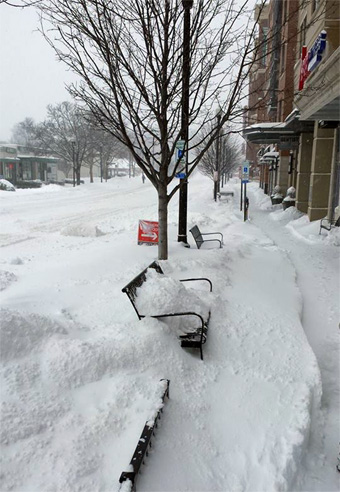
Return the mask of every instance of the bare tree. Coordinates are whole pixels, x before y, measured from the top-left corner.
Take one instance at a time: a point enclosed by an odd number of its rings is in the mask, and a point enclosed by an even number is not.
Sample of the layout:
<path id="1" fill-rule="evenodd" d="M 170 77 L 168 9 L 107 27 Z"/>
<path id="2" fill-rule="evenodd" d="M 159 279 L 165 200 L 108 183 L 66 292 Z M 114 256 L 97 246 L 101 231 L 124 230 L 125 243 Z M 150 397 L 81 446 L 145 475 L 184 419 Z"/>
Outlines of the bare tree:
<path id="1" fill-rule="evenodd" d="M 38 146 L 37 137 L 37 126 L 32 118 L 26 117 L 24 120 L 16 124 L 12 130 L 12 135 L 11 139 L 12 143 L 14 143 L 26 146 L 28 148 L 34 148 Z"/>
<path id="2" fill-rule="evenodd" d="M 25 0 L 12 1 L 10 0 L 0 0 L 0 5 L 3 4 L 5 4 L 9 6 L 19 8 L 23 8 L 31 6 L 37 5 L 40 0 L 31 0 L 33 1 Z"/>
<path id="3" fill-rule="evenodd" d="M 190 125 L 190 141 L 185 143 L 187 152 L 201 146 L 198 155 L 191 151 L 188 176 L 192 173 L 204 153 L 213 143 L 221 127 L 228 121 L 239 119 L 242 112 L 243 86 L 248 74 L 253 46 L 254 25 L 252 19 L 252 3 L 246 0 L 196 0 L 193 6 L 190 33 L 190 59 L 183 62 L 182 52 L 183 36 L 182 28 L 184 8 L 190 8 L 192 2 L 184 0 L 42 0 L 39 5 L 41 9 L 42 31 L 60 59 L 80 76 L 81 82 L 68 88 L 72 95 L 86 104 L 98 123 L 130 149 L 134 159 L 158 192 L 159 240 L 159 259 L 168 259 L 167 217 L 168 203 L 181 185 L 177 185 L 168 192 L 168 185 L 183 166 L 180 159 L 176 159 L 176 144 L 184 133 L 183 125 Z M 183 64 L 185 69 L 190 69 L 189 106 L 188 123 L 182 123 L 182 80 Z M 212 132 L 202 137 L 201 128 L 212 122 Z M 222 118 L 217 125 L 215 118 L 217 103 L 221 109 Z M 44 20 L 48 21 L 48 28 L 44 29 Z"/>
<path id="4" fill-rule="evenodd" d="M 218 173 L 220 180 L 226 174 L 231 172 L 239 163 L 240 157 L 240 148 L 232 133 L 223 133 L 219 139 L 219 150 L 217 147 L 218 140 L 216 138 L 215 144 L 210 147 L 202 156 L 198 168 L 201 173 L 207 176 L 214 181 L 216 175 L 213 173 Z M 199 152 L 199 147 L 196 151 Z"/>
<path id="5" fill-rule="evenodd" d="M 130 153 L 127 147 L 125 146 L 110 133 L 95 125 L 96 123 L 90 115 L 86 115 L 86 118 L 89 123 L 89 146 L 89 151 L 86 158 L 85 167 L 88 163 L 90 170 L 90 179 L 93 183 L 93 174 L 92 170 L 95 161 L 99 161 L 101 176 L 107 179 L 108 171 L 107 166 L 114 158 L 123 158 L 128 159 Z"/>
<path id="6" fill-rule="evenodd" d="M 69 102 L 64 102 L 55 106 L 49 105 L 47 108 L 47 119 L 37 127 L 37 138 L 41 147 L 51 152 L 62 159 L 67 163 L 67 173 L 73 167 L 74 176 L 78 186 L 80 183 L 80 177 L 81 167 L 84 162 L 91 147 L 90 131 L 88 122 L 84 118 L 82 111 L 77 105 Z"/>

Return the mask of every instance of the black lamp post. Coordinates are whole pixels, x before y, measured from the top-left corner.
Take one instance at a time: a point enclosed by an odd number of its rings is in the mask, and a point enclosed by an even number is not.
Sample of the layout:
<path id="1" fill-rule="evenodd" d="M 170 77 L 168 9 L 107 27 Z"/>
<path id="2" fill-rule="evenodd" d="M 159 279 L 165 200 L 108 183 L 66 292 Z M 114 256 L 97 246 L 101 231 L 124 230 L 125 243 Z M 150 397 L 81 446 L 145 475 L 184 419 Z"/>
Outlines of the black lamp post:
<path id="1" fill-rule="evenodd" d="M 190 10 L 193 5 L 193 0 L 182 0 L 182 3 L 184 11 L 183 32 L 183 54 L 182 77 L 182 109 L 181 132 L 181 138 L 185 143 L 184 151 L 185 165 L 185 177 L 180 179 L 179 202 L 179 214 L 178 237 L 178 242 L 184 242 L 187 246 L 187 208 L 188 186 L 188 180 L 187 176 L 188 172 L 188 151 L 189 129 L 189 95 L 190 73 Z"/>

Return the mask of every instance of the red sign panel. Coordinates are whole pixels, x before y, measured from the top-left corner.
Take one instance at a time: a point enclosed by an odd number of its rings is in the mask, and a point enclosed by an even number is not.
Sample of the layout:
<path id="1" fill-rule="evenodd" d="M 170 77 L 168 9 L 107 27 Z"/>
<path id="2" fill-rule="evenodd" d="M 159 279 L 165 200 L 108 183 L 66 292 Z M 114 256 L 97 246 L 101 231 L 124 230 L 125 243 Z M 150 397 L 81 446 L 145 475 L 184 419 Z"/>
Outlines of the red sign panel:
<path id="1" fill-rule="evenodd" d="M 152 244 L 158 244 L 158 222 L 147 221 L 145 220 L 140 220 L 139 222 L 138 233 L 138 244 L 145 244 L 143 243 Z"/>
<path id="2" fill-rule="evenodd" d="M 299 91 L 301 91 L 304 87 L 304 83 L 306 79 L 307 79 L 309 75 L 308 66 L 308 62 L 309 58 L 306 45 L 302 47 L 301 60 L 300 78 L 299 81 Z"/>

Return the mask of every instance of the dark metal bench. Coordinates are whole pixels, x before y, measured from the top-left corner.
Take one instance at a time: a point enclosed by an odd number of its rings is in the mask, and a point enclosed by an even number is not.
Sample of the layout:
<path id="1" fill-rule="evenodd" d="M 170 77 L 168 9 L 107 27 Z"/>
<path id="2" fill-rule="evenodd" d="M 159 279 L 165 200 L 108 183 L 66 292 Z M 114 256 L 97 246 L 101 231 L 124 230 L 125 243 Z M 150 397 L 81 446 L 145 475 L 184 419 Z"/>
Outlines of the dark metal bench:
<path id="1" fill-rule="evenodd" d="M 189 332 L 180 336 L 181 344 L 182 347 L 199 348 L 200 350 L 201 359 L 203 360 L 203 345 L 206 341 L 208 326 L 210 318 L 210 310 L 207 319 L 203 319 L 201 315 L 192 311 L 185 312 L 159 313 L 149 316 L 155 318 L 178 317 L 193 317 L 197 318 L 199 325 L 197 329 L 193 332 Z M 147 316 L 139 313 L 135 302 L 138 295 L 138 289 L 147 279 L 147 272 L 150 268 L 155 269 L 158 273 L 163 274 L 164 273 L 158 262 L 154 261 L 122 289 L 122 292 L 126 293 L 134 308 L 139 320 Z M 210 293 L 212 290 L 212 282 L 207 278 L 190 278 L 186 279 L 181 279 L 180 282 L 203 281 L 208 281 L 210 288 Z"/>
<path id="2" fill-rule="evenodd" d="M 130 490 L 133 491 L 136 489 L 136 479 L 144 460 L 148 455 L 148 450 L 152 447 L 152 443 L 151 439 L 154 434 L 155 428 L 157 428 L 157 421 L 161 418 L 161 414 L 163 411 L 163 406 L 158 411 L 156 417 L 151 420 L 146 422 L 143 430 L 130 463 L 130 467 L 133 471 L 123 471 L 118 482 L 122 483 L 126 481 L 130 481 L 131 485 Z M 169 398 L 169 388 L 170 380 L 160 380 L 165 382 L 165 387 L 164 391 L 162 395 L 162 401 L 164 405 L 165 397 Z"/>
<path id="3" fill-rule="evenodd" d="M 222 196 L 231 197 L 235 196 L 234 195 L 234 192 L 222 191 L 221 191 L 217 193 L 219 199 L 221 199 Z"/>
<path id="4" fill-rule="evenodd" d="M 218 232 L 206 233 L 201 233 L 197 225 L 190 229 L 191 234 L 192 234 L 195 241 L 198 249 L 200 249 L 200 248 L 204 242 L 216 241 L 220 244 L 220 248 L 222 248 L 223 241 L 223 237 L 222 233 Z M 208 235 L 220 235 L 222 239 L 213 238 L 215 239 L 204 239 L 203 236 L 207 236 Z"/>
<path id="5" fill-rule="evenodd" d="M 320 223 L 320 227 L 319 234 L 321 234 L 321 230 L 324 229 L 329 231 L 334 227 L 340 227 L 340 216 L 336 219 L 330 220 L 327 218 L 321 219 Z"/>

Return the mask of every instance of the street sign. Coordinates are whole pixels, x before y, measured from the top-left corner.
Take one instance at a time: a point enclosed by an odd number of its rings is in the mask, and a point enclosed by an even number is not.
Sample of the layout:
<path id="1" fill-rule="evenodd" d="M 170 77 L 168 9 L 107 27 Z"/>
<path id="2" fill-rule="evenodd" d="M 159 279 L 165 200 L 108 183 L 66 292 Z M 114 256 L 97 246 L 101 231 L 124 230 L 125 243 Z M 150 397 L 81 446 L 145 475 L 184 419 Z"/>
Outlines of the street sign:
<path id="1" fill-rule="evenodd" d="M 247 161 L 245 161 L 242 167 L 242 183 L 248 183 L 249 181 L 249 162 Z"/>
<path id="2" fill-rule="evenodd" d="M 183 150 L 185 145 L 185 140 L 178 140 L 176 144 L 176 149 L 180 149 Z"/>
<path id="3" fill-rule="evenodd" d="M 185 140 L 178 140 L 176 144 L 176 149 L 177 151 L 176 155 L 177 159 L 181 164 L 185 164 L 185 154 L 184 150 L 185 144 Z"/>
<path id="4" fill-rule="evenodd" d="M 158 244 L 158 222 L 149 221 L 145 220 L 139 220 L 138 233 L 138 245 L 145 244 Z"/>
<path id="5" fill-rule="evenodd" d="M 187 175 L 183 172 L 179 172 L 181 173 L 176 173 L 175 177 L 180 179 L 184 179 L 186 176 Z"/>

